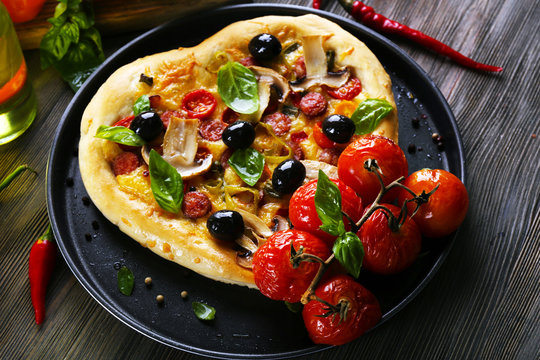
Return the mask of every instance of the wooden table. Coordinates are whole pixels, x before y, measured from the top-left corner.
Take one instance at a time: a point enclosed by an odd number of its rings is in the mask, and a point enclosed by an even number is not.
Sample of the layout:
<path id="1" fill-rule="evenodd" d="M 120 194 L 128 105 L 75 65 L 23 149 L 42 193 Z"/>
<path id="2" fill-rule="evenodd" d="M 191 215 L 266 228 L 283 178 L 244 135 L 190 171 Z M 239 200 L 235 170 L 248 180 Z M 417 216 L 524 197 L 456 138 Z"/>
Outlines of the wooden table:
<path id="1" fill-rule="evenodd" d="M 419 63 L 439 87 L 455 113 L 465 147 L 467 176 L 471 204 L 468 215 L 450 254 L 438 273 L 425 289 L 395 317 L 358 341 L 304 358 L 317 359 L 349 359 L 370 358 L 393 359 L 539 359 L 540 355 L 540 142 L 536 135 L 540 133 L 539 36 L 540 7 L 536 0 L 502 0 L 392 1 L 374 0 L 367 2 L 381 13 L 430 34 L 477 60 L 503 66 L 505 72 L 495 75 L 468 70 L 404 40 L 392 39 Z M 39 174 L 26 173 L 0 194 L 0 290 L 0 358 L 97 358 L 101 359 L 140 358 L 194 359 L 200 357 L 167 347 L 143 336 L 118 321 L 88 295 L 59 256 L 47 296 L 47 320 L 41 327 L 35 325 L 29 293 L 27 259 L 32 242 L 45 230 L 47 222 L 45 187 L 47 159 L 53 134 L 61 116 L 73 96 L 72 92 L 53 70 L 40 71 L 38 51 L 30 51 L 25 54 L 39 103 L 39 114 L 34 124 L 22 137 L 0 148 L 0 178 L 22 163 L 29 163 Z M 123 38 L 105 38 L 106 51 L 112 52 L 127 40 Z M 336 2 L 330 2 L 324 9 L 342 15 L 347 14 Z M 310 1 L 279 1 L 310 6 Z"/>

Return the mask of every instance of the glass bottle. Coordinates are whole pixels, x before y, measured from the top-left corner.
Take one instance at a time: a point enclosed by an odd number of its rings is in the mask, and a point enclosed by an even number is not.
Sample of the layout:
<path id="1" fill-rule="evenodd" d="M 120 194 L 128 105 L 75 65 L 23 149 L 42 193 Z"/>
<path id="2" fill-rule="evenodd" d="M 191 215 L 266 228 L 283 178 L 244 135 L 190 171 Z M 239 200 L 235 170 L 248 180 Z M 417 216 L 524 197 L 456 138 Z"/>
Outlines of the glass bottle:
<path id="1" fill-rule="evenodd" d="M 31 83 L 28 81 L 26 64 L 23 55 L 13 24 L 4 5 L 0 1 L 0 145 L 4 144 L 14 139 L 22 134 L 32 123 L 36 116 L 37 110 L 37 101 Z"/>

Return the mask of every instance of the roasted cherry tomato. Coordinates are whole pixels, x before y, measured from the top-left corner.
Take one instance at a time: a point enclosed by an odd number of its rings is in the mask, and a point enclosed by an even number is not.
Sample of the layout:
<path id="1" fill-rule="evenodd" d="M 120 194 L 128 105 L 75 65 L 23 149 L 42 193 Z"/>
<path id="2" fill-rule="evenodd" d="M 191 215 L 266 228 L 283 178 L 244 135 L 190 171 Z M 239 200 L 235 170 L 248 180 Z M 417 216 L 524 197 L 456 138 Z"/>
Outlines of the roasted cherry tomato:
<path id="1" fill-rule="evenodd" d="M 315 292 L 316 296 L 335 306 L 342 302 L 348 305 L 345 318 L 341 318 L 339 314 L 328 314 L 328 306 L 314 299 L 304 306 L 302 313 L 303 319 L 310 338 L 314 343 L 334 345 L 341 345 L 356 339 L 378 323 L 381 318 L 381 311 L 379 303 L 372 293 L 347 275 L 338 275 L 320 283 Z"/>
<path id="2" fill-rule="evenodd" d="M 322 130 L 322 122 L 318 122 L 314 125 L 313 130 L 313 137 L 316 143 L 323 149 L 334 148 L 337 144 L 329 139 L 324 133 Z"/>
<path id="3" fill-rule="evenodd" d="M 339 88 L 328 88 L 327 91 L 330 96 L 336 99 L 345 100 L 351 100 L 361 93 L 362 87 L 360 80 L 352 76 L 347 83 Z"/>
<path id="4" fill-rule="evenodd" d="M 404 154 L 400 147 L 391 140 L 382 136 L 374 135 L 370 135 L 358 139 L 349 144 L 342 153 L 338 161 L 338 170 L 339 178 L 346 184 L 356 191 L 362 198 L 364 204 L 368 204 L 374 201 L 377 195 L 381 191 L 381 186 L 375 174 L 370 172 L 364 168 L 364 162 L 368 159 L 375 159 L 380 167 L 384 184 L 387 185 L 401 176 L 407 176 L 408 172 L 408 165 Z M 397 189 L 392 189 L 383 200 L 391 201 L 393 197 L 397 196 Z"/>
<path id="5" fill-rule="evenodd" d="M 315 179 L 297 189 L 290 200 L 289 207 L 289 218 L 294 227 L 301 230 L 307 231 L 316 235 L 327 242 L 330 248 L 335 240 L 335 237 L 319 229 L 322 224 L 318 216 L 315 205 L 315 195 L 317 187 L 317 180 Z M 341 181 L 336 179 L 331 179 L 338 187 L 341 193 L 342 203 L 342 211 L 344 212 L 356 222 L 360 219 L 363 210 L 362 201 L 351 188 Z M 348 230 L 350 225 L 348 220 L 344 215 L 343 219 Z"/>
<path id="6" fill-rule="evenodd" d="M 405 269 L 411 265 L 417 257 L 421 249 L 422 237 L 419 229 L 415 222 L 409 216 L 397 231 L 393 231 L 390 227 L 387 215 L 380 209 L 374 212 L 365 222 L 357 233 L 364 246 L 364 252 L 363 267 L 368 270 L 380 274 L 395 274 Z M 381 204 L 389 209 L 396 218 L 398 217 L 401 209 L 391 204 Z"/>
<path id="7" fill-rule="evenodd" d="M 190 92 L 186 94 L 182 101 L 182 105 L 183 109 L 187 112 L 189 117 L 201 119 L 208 117 L 214 110 L 217 104 L 217 102 L 213 95 L 208 91 L 204 89 L 199 89 Z"/>
<path id="8" fill-rule="evenodd" d="M 325 261 L 330 256 L 331 252 L 325 242 L 313 235 L 309 233 L 295 229 L 290 229 L 277 232 L 270 236 L 267 240 L 255 253 L 253 259 L 253 271 L 255 283 L 263 295 L 275 300 L 282 300 L 290 302 L 298 302 L 311 283 L 321 264 L 314 262 L 302 261 L 297 268 L 293 268 L 290 257 L 291 253 L 291 241 L 295 250 L 298 251 L 303 247 L 303 252 L 317 256 Z"/>
<path id="9" fill-rule="evenodd" d="M 20 23 L 29 21 L 35 18 L 41 10 L 46 0 L 2 0 L 2 2 L 5 6 L 11 18 L 14 23 Z"/>
<path id="10" fill-rule="evenodd" d="M 416 194 L 421 194 L 423 190 L 427 193 L 434 189 L 437 184 L 440 184 L 438 189 L 431 195 L 427 203 L 420 206 L 419 210 L 414 216 L 414 220 L 418 225 L 423 235 L 427 237 L 440 237 L 448 235 L 456 230 L 463 221 L 467 213 L 469 200 L 467 190 L 461 181 L 454 175 L 444 170 L 438 169 L 423 169 L 413 173 L 404 180 L 403 184 L 408 187 Z M 399 204 L 402 205 L 406 199 L 410 199 L 412 195 L 401 188 L 398 195 Z M 408 212 L 412 212 L 416 206 L 414 203 L 408 203 Z"/>

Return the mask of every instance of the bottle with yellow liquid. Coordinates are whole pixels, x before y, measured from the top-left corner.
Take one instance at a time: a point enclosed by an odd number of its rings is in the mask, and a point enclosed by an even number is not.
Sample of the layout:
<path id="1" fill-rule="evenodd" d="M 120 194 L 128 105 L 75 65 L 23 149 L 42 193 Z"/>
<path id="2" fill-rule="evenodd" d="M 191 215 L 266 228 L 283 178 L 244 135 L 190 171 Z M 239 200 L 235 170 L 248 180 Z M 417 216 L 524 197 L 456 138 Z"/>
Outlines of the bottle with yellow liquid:
<path id="1" fill-rule="evenodd" d="M 4 144 L 18 137 L 30 126 L 36 116 L 37 108 L 36 98 L 31 84 L 28 80 L 27 75 L 27 68 L 14 27 L 7 11 L 3 4 L 0 1 L 0 145 Z"/>

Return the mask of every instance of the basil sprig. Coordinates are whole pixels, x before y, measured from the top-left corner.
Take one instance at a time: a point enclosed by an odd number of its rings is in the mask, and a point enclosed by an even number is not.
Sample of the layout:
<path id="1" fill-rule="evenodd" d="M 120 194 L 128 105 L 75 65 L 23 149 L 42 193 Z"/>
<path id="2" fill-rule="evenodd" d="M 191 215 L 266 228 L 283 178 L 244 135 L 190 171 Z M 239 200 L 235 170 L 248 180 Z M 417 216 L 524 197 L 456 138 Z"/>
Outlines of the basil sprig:
<path id="1" fill-rule="evenodd" d="M 145 141 L 131 129 L 121 126 L 110 126 L 100 125 L 96 133 L 95 137 L 100 138 L 118 143 L 125 145 L 134 146 L 143 146 L 145 143 Z"/>
<path id="2" fill-rule="evenodd" d="M 150 101 L 148 95 L 141 95 L 136 101 L 133 106 L 133 111 L 134 115 L 137 115 L 145 111 L 149 111 L 151 108 Z"/>
<path id="3" fill-rule="evenodd" d="M 364 250 L 362 242 L 355 233 L 346 231 L 341 210 L 341 194 L 337 185 L 333 183 L 323 171 L 319 170 L 317 186 L 315 197 L 315 205 L 318 216 L 322 223 L 320 229 L 326 232 L 337 237 L 332 249 L 335 257 L 354 277 L 358 277 L 360 272 L 364 255 Z"/>
<path id="4" fill-rule="evenodd" d="M 245 114 L 254 114 L 259 108 L 259 100 L 257 80 L 252 71 L 237 62 L 228 62 L 219 69 L 217 82 L 219 94 L 227 106 L 238 113 Z"/>
<path id="5" fill-rule="evenodd" d="M 320 229 L 334 236 L 339 236 L 345 232 L 345 228 L 341 211 L 341 194 L 336 184 L 332 182 L 322 170 L 319 170 L 317 186 L 315 198 L 316 211 L 322 223 Z"/>
<path id="6" fill-rule="evenodd" d="M 161 208 L 172 213 L 178 213 L 181 208 L 183 197 L 183 183 L 182 178 L 176 169 L 167 162 L 153 149 L 151 149 L 149 157 L 149 168 L 151 184 L 151 189 L 155 199 Z"/>
<path id="7" fill-rule="evenodd" d="M 392 106 L 388 101 L 381 99 L 367 99 L 359 104 L 357 108 L 352 115 L 351 118 L 355 125 L 355 134 L 360 135 L 367 134 L 373 132 L 381 120 L 393 110 Z"/>
<path id="8" fill-rule="evenodd" d="M 203 320 L 213 320 L 215 317 L 216 312 L 215 308 L 206 304 L 199 302 L 193 302 L 192 304 L 192 308 L 194 312 L 198 319 Z"/>
<path id="9" fill-rule="evenodd" d="M 121 293 L 129 297 L 132 293 L 134 285 L 134 276 L 131 270 L 125 266 L 124 266 L 122 267 L 121 267 L 117 274 L 117 278 L 118 288 Z"/>
<path id="10" fill-rule="evenodd" d="M 42 69 L 52 66 L 58 71 L 64 80 L 68 82 L 71 88 L 76 92 L 84 82 L 103 61 L 105 57 L 103 52 L 100 34 L 94 26 L 94 14 L 90 3 L 82 0 L 59 0 L 52 18 L 46 20 L 53 25 L 43 37 L 40 44 L 40 56 Z"/>
<path id="11" fill-rule="evenodd" d="M 251 186 L 255 185 L 261 176 L 263 171 L 265 162 L 264 157 L 260 152 L 252 148 L 248 148 L 244 149 L 237 149 L 228 160 L 228 162 L 237 175 L 247 184 Z"/>

